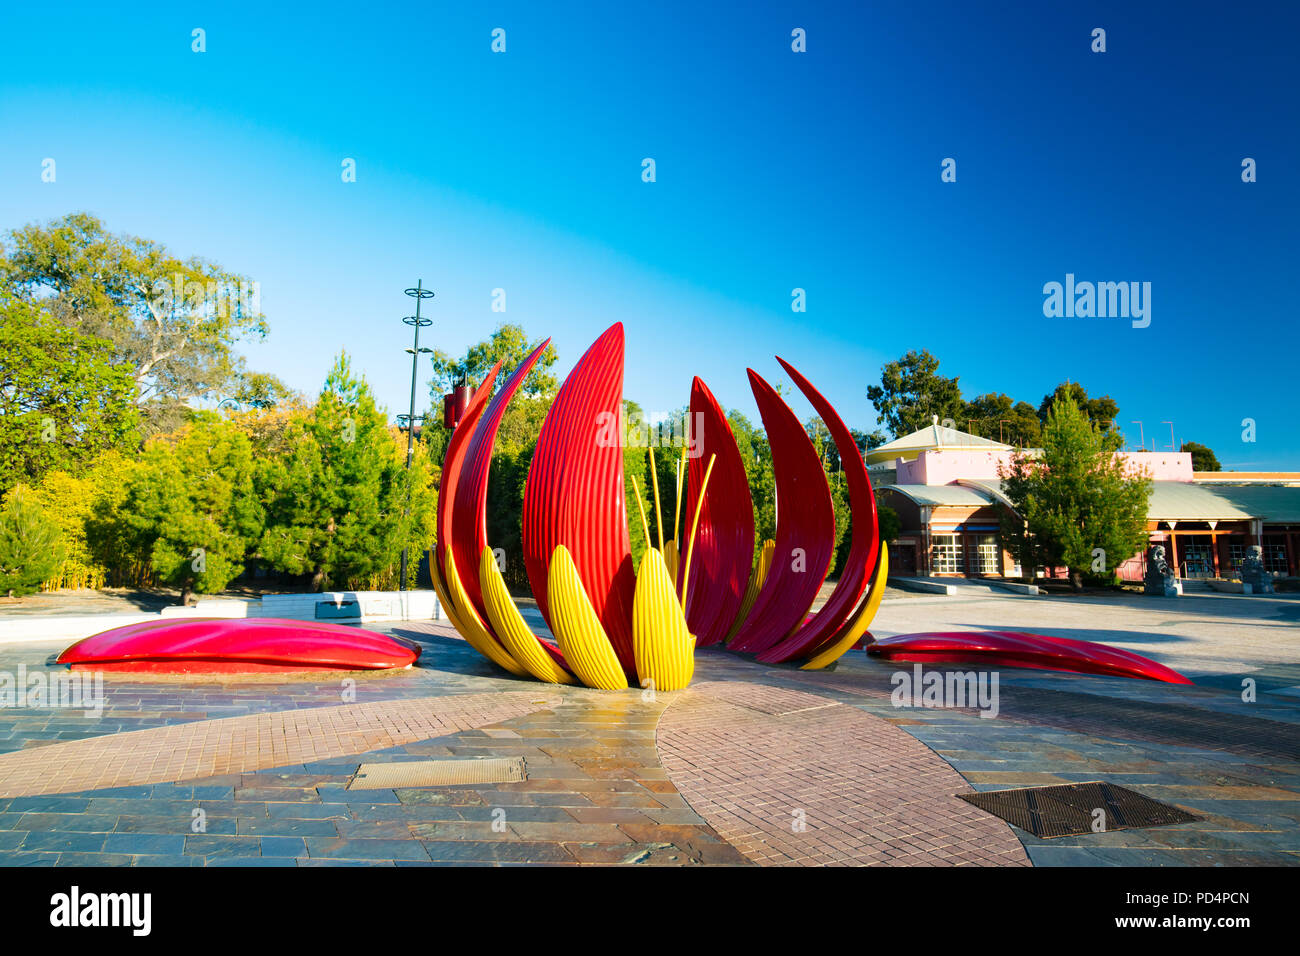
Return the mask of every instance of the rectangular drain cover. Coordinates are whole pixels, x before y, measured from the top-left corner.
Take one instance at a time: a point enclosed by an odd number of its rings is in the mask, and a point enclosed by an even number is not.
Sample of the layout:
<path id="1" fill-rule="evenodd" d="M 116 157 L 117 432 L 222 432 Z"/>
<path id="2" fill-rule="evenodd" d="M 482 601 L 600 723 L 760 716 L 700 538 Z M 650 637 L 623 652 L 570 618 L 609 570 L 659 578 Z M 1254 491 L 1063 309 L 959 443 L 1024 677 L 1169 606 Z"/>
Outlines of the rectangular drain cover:
<path id="1" fill-rule="evenodd" d="M 1103 811 L 1106 831 L 1168 825 L 1195 821 L 1201 818 L 1123 787 L 1098 781 L 1075 784 L 1000 790 L 958 794 L 961 798 L 1038 837 L 1047 838 L 1093 833 L 1097 810 Z"/>
<path id="2" fill-rule="evenodd" d="M 518 782 L 526 779 L 524 758 L 520 757 L 508 758 L 479 758 L 370 763 L 361 764 L 357 773 L 348 785 L 347 790 L 367 790 L 413 788 L 495 783 Z"/>

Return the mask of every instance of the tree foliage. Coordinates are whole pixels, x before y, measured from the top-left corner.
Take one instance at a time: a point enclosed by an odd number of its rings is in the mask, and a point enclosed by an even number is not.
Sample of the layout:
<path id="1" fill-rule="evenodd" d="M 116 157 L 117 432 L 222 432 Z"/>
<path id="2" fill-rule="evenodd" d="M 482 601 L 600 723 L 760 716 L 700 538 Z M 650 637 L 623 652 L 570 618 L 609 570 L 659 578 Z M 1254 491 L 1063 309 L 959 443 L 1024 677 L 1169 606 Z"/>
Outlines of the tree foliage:
<path id="1" fill-rule="evenodd" d="M 221 390 L 242 371 L 243 363 L 233 348 L 240 338 L 265 336 L 267 328 L 255 282 L 198 258 L 180 259 L 154 240 L 109 233 L 99 219 L 87 213 L 74 213 L 44 224 L 30 224 L 10 232 L 8 247 L 0 251 L 0 287 L 29 301 L 45 303 L 56 320 L 82 334 L 110 341 L 114 364 L 125 366 L 136 383 L 135 399 L 152 434 L 183 422 L 185 402 Z"/>
<path id="2" fill-rule="evenodd" d="M 35 484 L 50 470 L 79 471 L 105 450 L 134 448 L 137 441 L 137 416 L 134 404 L 135 386 L 128 371 L 114 365 L 111 343 L 57 323 L 41 305 L 26 302 L 0 290 L 0 489 L 9 488 L 20 480 Z"/>
<path id="3" fill-rule="evenodd" d="M 64 558 L 60 527 L 50 519 L 33 499 L 28 488 L 18 486 L 8 493 L 0 510 L 0 593 L 12 597 L 31 593 L 58 568 Z"/>
<path id="4" fill-rule="evenodd" d="M 947 418 L 957 419 L 961 415 L 963 404 L 958 377 L 949 378 L 938 374 L 939 359 L 926 350 L 912 350 L 900 359 L 887 363 L 882 369 L 881 384 L 867 387 L 867 396 L 876 409 L 879 418 L 886 426 L 894 439 L 930 425 L 935 415 L 941 421 Z"/>
<path id="5" fill-rule="evenodd" d="M 1192 467 L 1194 471 L 1209 472 L 1216 472 L 1221 470 L 1221 465 L 1212 449 L 1202 444 L 1195 442 L 1184 442 L 1180 448 L 1180 452 L 1190 453 L 1192 457 Z"/>
<path id="6" fill-rule="evenodd" d="M 1107 432 L 1089 419 L 1068 393 L 1053 403 L 1043 429 L 1041 458 L 1020 451 L 1013 456 L 1009 467 L 1000 470 L 1004 491 L 1016 513 L 1003 516 L 1003 538 L 1028 574 L 1037 568 L 1068 567 L 1072 584 L 1079 589 L 1085 578 L 1113 582 L 1116 567 L 1144 547 L 1147 540 L 1146 518 L 1151 482 L 1147 476 L 1131 474 L 1124 461 L 1115 455 L 1122 440 L 1117 432 Z"/>

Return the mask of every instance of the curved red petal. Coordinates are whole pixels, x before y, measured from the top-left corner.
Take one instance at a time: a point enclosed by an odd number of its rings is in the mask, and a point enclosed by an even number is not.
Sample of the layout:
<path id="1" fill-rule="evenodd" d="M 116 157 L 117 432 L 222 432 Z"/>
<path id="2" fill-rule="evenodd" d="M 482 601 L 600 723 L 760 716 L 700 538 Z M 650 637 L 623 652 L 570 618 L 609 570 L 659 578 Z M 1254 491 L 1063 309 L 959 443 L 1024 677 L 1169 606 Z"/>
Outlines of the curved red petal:
<path id="1" fill-rule="evenodd" d="M 876 505 L 870 479 L 860 451 L 849 430 L 831 404 L 810 382 L 788 363 L 778 357 L 780 363 L 817 411 L 830 432 L 836 446 L 848 488 L 850 512 L 852 516 L 850 549 L 832 594 L 823 607 L 805 624 L 788 637 L 758 656 L 758 660 L 769 663 L 785 662 L 810 652 L 832 637 L 853 611 L 866 588 L 877 559 L 879 543 Z"/>
<path id="2" fill-rule="evenodd" d="M 472 396 L 466 410 L 453 434 L 444 457 L 440 478 L 436 520 L 437 532 L 434 558 L 437 562 L 440 573 L 445 574 L 445 562 L 446 550 L 453 540 L 453 505 L 467 446 L 492 391 L 501 363 L 497 362 Z M 477 567 L 477 561 L 468 567 Z"/>
<path id="3" fill-rule="evenodd" d="M 489 403 L 466 446 L 453 501 L 457 519 L 452 530 L 451 544 L 454 550 L 457 568 L 477 568 L 483 548 L 487 546 L 486 511 L 488 479 L 495 440 L 507 406 L 551 341 L 549 337 L 537 347 L 508 378 Z M 461 583 L 484 622 L 488 620 L 477 573 L 464 573 Z"/>
<path id="4" fill-rule="evenodd" d="M 687 525 L 693 517 L 710 455 L 716 455 L 693 546 L 686 611 L 689 628 L 700 646 L 715 644 L 724 639 L 741 608 L 753 561 L 754 539 L 753 508 L 746 471 L 727 418 L 710 390 L 699 377 L 693 378 L 689 435 L 699 453 L 689 459 L 689 487 L 686 509 Z M 684 540 L 678 550 L 684 555 Z"/>
<path id="5" fill-rule="evenodd" d="M 624 669 L 635 674 L 631 622 L 634 577 L 627 524 L 623 466 L 622 401 L 624 334 L 621 323 L 614 324 L 587 350 L 561 387 L 541 429 L 525 486 L 522 529 L 525 564 L 534 597 L 549 625 L 546 571 L 555 548 L 562 543 L 570 552 L 588 596 Z"/>
<path id="6" fill-rule="evenodd" d="M 833 557 L 835 530 L 833 505 L 827 481 L 815 448 L 796 416 L 771 386 L 751 369 L 747 372 L 771 446 L 776 487 L 776 547 L 772 568 L 742 627 L 728 646 L 735 651 L 760 653 L 785 638 L 801 622 L 815 600 Z"/>
<path id="7" fill-rule="evenodd" d="M 1149 658 L 1106 644 L 1023 632 L 1001 631 L 972 631 L 968 632 L 929 632 L 898 635 L 873 642 L 867 646 L 867 653 L 887 659 L 921 663 L 932 662 L 968 662 L 994 665 L 1146 679 L 1179 684 L 1193 684 L 1185 676 Z"/>

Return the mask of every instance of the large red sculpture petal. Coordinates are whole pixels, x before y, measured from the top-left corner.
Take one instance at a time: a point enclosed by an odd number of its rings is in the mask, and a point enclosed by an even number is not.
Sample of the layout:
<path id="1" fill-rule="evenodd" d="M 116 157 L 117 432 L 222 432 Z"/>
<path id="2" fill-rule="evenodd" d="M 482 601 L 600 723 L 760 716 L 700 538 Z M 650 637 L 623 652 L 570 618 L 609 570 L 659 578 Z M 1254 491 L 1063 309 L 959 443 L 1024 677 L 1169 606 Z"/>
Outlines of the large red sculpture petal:
<path id="1" fill-rule="evenodd" d="M 266 618 L 201 618 L 132 624 L 108 630 L 84 639 L 67 648 L 57 660 L 76 669 L 170 673 L 253 673 L 310 670 L 346 670 L 399 668 L 411 666 L 421 654 L 419 644 L 354 627 L 326 623 Z"/>
<path id="2" fill-rule="evenodd" d="M 825 578 L 833 555 L 835 531 L 833 505 L 827 481 L 815 448 L 798 419 L 772 387 L 751 369 L 747 372 L 771 445 L 776 487 L 776 545 L 772 567 L 744 623 L 729 645 L 732 650 L 755 653 L 763 652 L 791 633 L 810 609 Z"/>
<path id="3" fill-rule="evenodd" d="M 880 640 L 868 645 L 867 652 L 885 659 L 923 663 L 934 662 L 956 662 L 1147 679 L 1179 684 L 1193 684 L 1191 680 L 1149 658 L 1105 644 L 1024 632 L 1000 631 L 974 631 L 970 632 L 931 632 L 900 635 Z"/>
<path id="4" fill-rule="evenodd" d="M 556 547 L 563 544 L 571 555 L 590 601 L 625 671 L 635 675 L 631 617 L 635 581 L 626 516 L 622 443 L 623 326 L 616 322 L 587 350 L 561 387 L 541 429 L 525 487 L 522 533 L 526 568 L 533 594 L 546 620 L 551 623 L 546 571 Z"/>
<path id="5" fill-rule="evenodd" d="M 482 619 L 486 622 L 487 616 L 478 575 L 472 571 L 478 567 L 483 548 L 487 546 L 486 511 L 488 479 L 495 439 L 507 406 L 550 342 L 549 337 L 537 347 L 509 377 L 495 395 L 481 416 L 465 449 L 453 500 L 456 519 L 452 527 L 451 545 L 454 549 L 457 569 L 471 569 L 461 574 L 462 584 Z"/>
<path id="6" fill-rule="evenodd" d="M 811 652 L 832 637 L 852 612 L 865 590 L 878 556 L 879 541 L 876 505 L 868 473 L 860 451 L 849 430 L 833 407 L 810 382 L 788 363 L 778 357 L 779 361 L 816 410 L 829 430 L 835 443 L 848 487 L 850 512 L 852 516 L 850 549 L 832 594 L 823 607 L 791 635 L 758 656 L 758 660 L 769 663 L 785 662 Z"/>
<path id="7" fill-rule="evenodd" d="M 686 615 L 690 632 L 696 636 L 698 646 L 707 646 L 723 640 L 740 611 L 753 563 L 754 537 L 753 507 L 746 471 L 727 418 L 710 390 L 699 377 L 694 377 L 690 405 L 690 436 L 696 444 L 689 465 L 689 488 L 685 515 L 693 517 L 710 455 L 716 455 L 695 537 L 687 593 Z"/>
<path id="8" fill-rule="evenodd" d="M 501 363 L 497 362 L 474 393 L 467 408 L 450 440 L 444 458 L 440 480 L 437 513 L 437 534 L 434 558 L 437 562 L 440 573 L 445 575 L 447 549 L 453 540 L 453 504 L 468 443 L 492 391 Z M 470 568 L 478 567 L 476 559 Z"/>

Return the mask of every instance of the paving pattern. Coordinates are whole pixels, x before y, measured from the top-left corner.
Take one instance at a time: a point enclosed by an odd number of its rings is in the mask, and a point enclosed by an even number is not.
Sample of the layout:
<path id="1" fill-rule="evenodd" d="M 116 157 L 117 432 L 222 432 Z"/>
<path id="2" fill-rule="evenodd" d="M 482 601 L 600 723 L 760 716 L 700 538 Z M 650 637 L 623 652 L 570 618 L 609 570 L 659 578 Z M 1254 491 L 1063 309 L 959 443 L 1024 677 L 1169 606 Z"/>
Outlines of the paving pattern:
<path id="1" fill-rule="evenodd" d="M 0 756 L 0 797 L 28 796 L 173 782 L 317 761 L 399 745 L 493 723 L 555 703 L 535 693 L 515 692 L 373 702 L 268 713 L 191 722 L 54 744 Z"/>
<path id="2" fill-rule="evenodd" d="M 1006 824 L 954 796 L 972 789 L 947 763 L 902 730 L 854 708 L 822 696 L 750 683 L 707 682 L 691 686 L 668 708 L 660 722 L 658 742 L 664 769 L 685 798 L 724 838 L 753 861 L 763 865 L 1029 865 L 1025 851 Z"/>
<path id="3" fill-rule="evenodd" d="M 405 672 L 334 679 L 198 679 L 182 684 L 117 675 L 106 678 L 101 709 L 0 705 L 0 784 L 10 796 L 0 796 L 0 865 L 334 866 L 487 865 L 790 865 L 800 863 L 989 864 L 1082 865 L 1267 865 L 1300 863 L 1300 667 L 1295 654 L 1300 598 L 1255 601 L 1209 598 L 1191 602 L 997 599 L 885 602 L 880 618 L 892 631 L 1000 624 L 1112 641 L 1193 674 L 1197 687 L 1003 669 L 997 719 L 966 710 L 895 707 L 889 696 L 895 667 L 854 651 L 831 673 L 765 666 L 710 648 L 697 653 L 696 684 L 677 694 L 610 693 L 513 680 L 479 657 L 443 623 L 380 626 L 425 645 L 419 666 Z M 1204 816 L 1193 824 L 1041 840 L 1007 825 L 953 797 L 961 791 L 1105 779 Z M 372 791 L 346 789 L 359 763 L 477 756 L 522 757 L 528 777 L 518 783 Z M 0 673 L 55 674 L 57 646 L 0 643 Z"/>

